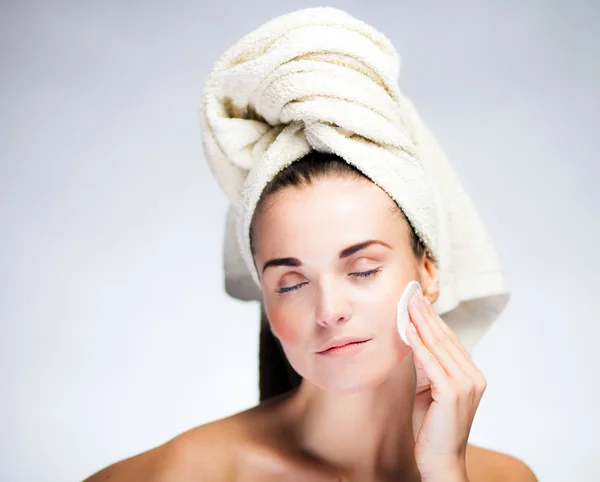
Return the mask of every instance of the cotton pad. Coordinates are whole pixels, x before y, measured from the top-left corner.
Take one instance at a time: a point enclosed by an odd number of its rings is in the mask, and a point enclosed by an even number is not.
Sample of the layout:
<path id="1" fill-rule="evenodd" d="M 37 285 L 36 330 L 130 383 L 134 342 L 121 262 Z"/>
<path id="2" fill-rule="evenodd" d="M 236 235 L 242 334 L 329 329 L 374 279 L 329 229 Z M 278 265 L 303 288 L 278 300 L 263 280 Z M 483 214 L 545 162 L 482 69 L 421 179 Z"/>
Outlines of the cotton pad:
<path id="1" fill-rule="evenodd" d="M 403 341 L 409 346 L 409 343 L 405 333 L 409 325 L 410 321 L 408 310 L 408 302 L 412 294 L 417 290 L 422 293 L 422 288 L 419 282 L 415 281 L 411 281 L 406 287 L 397 306 L 397 329 Z"/>

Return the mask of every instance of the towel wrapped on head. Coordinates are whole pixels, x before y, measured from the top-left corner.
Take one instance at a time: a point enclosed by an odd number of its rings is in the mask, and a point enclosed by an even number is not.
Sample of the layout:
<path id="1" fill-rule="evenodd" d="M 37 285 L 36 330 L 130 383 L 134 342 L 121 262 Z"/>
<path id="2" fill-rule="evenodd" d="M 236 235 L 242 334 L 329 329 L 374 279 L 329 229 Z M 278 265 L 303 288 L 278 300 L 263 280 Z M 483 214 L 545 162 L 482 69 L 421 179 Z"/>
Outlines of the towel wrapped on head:
<path id="1" fill-rule="evenodd" d="M 223 54 L 210 73 L 202 92 L 201 122 L 204 151 L 211 170 L 230 202 L 225 234 L 224 257 L 226 288 L 229 294 L 240 299 L 261 299 L 260 282 L 251 254 L 249 233 L 253 214 L 263 189 L 277 173 L 312 150 L 335 153 L 364 173 L 397 203 L 432 257 L 437 261 L 440 277 L 440 295 L 434 306 L 469 351 L 508 303 L 509 296 L 501 264 L 489 235 L 449 161 L 411 102 L 399 90 L 400 59 L 390 40 L 374 28 L 343 11 L 332 7 L 313 7 L 286 14 L 269 21 L 245 36 Z"/>

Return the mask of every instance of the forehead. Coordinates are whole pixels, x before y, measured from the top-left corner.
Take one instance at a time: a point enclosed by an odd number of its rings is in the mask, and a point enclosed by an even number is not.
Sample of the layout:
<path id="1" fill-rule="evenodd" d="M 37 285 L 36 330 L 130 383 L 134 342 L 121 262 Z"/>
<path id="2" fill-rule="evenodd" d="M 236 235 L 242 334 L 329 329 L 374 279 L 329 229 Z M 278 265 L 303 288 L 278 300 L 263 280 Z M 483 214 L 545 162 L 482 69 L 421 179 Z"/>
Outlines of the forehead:
<path id="1" fill-rule="evenodd" d="M 350 244 L 373 238 L 391 237 L 403 231 L 404 227 L 400 217 L 393 212 L 394 202 L 377 184 L 348 179 L 324 178 L 311 185 L 300 188 L 284 188 L 273 197 L 257 221 L 255 233 L 264 250 L 272 254 L 276 251 L 300 250 L 318 245 L 323 250 L 337 250 Z"/>

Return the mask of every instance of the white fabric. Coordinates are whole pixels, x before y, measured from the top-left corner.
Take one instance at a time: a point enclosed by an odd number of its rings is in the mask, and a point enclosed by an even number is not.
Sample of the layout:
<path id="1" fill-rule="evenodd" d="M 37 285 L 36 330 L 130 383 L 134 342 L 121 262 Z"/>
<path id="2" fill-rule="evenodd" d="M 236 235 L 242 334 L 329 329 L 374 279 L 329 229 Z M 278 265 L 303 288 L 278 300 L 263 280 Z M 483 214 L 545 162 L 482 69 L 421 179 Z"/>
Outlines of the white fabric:
<path id="1" fill-rule="evenodd" d="M 397 328 L 400 335 L 405 344 L 410 345 L 407 338 L 406 331 L 411 322 L 408 307 L 409 300 L 415 291 L 419 291 L 422 295 L 422 288 L 419 282 L 415 280 L 408 283 L 397 305 L 397 312 L 396 316 L 397 324 Z"/>
<path id="2" fill-rule="evenodd" d="M 484 226 L 448 159 L 410 101 L 400 91 L 398 85 L 400 59 L 391 42 L 379 31 L 339 9 L 328 7 L 313 7 L 289 13 L 273 19 L 245 36 L 223 54 L 212 69 L 202 92 L 201 123 L 205 156 L 211 170 L 230 201 L 225 237 L 224 262 L 227 293 L 237 298 L 261 300 L 260 282 L 250 252 L 249 228 L 257 202 L 264 187 L 277 173 L 312 150 L 335 153 L 362 171 L 397 202 L 432 256 L 437 260 L 440 273 L 440 296 L 434 305 L 469 350 L 506 306 L 509 296 L 500 261 Z"/>

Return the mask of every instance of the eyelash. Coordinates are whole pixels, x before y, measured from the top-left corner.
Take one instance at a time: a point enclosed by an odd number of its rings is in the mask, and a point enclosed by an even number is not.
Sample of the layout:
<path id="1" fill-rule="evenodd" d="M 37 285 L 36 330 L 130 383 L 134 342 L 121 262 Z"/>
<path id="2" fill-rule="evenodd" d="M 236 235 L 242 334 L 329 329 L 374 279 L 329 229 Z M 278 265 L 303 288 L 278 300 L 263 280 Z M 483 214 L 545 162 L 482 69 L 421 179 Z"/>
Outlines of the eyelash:
<path id="1" fill-rule="evenodd" d="M 381 267 L 364 272 L 359 272 L 353 273 L 350 275 L 360 278 L 367 278 L 371 277 L 381 271 Z M 299 284 L 291 287 L 286 288 L 282 288 L 275 291 L 279 294 L 285 294 L 296 290 L 300 288 L 304 283 Z"/>

